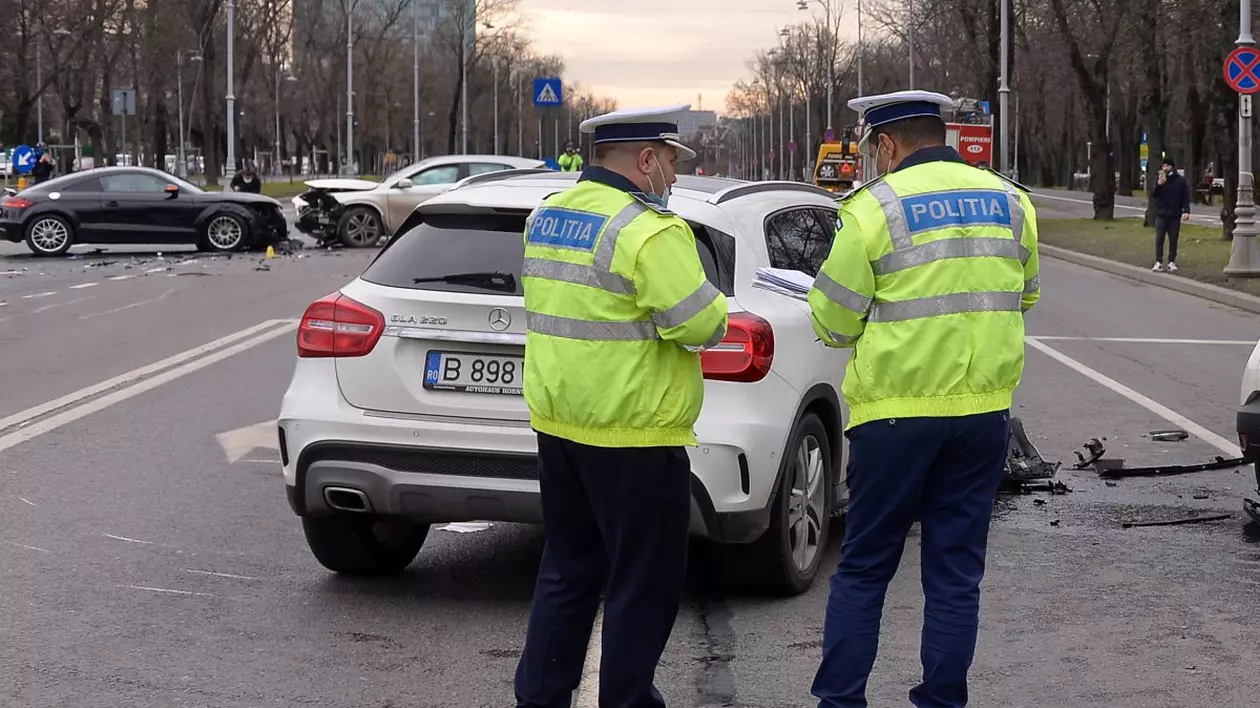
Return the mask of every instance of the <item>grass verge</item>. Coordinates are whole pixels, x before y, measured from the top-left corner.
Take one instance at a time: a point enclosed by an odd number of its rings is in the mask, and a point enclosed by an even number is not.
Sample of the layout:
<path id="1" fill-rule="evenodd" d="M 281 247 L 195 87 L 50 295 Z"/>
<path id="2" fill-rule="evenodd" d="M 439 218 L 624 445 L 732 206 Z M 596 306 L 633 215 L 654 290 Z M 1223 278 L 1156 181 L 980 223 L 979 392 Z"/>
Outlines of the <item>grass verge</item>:
<path id="1" fill-rule="evenodd" d="M 1154 229 L 1144 227 L 1140 218 L 1121 218 L 1108 222 L 1089 219 L 1039 219 L 1039 240 L 1047 244 L 1144 268 L 1150 268 L 1154 262 Z M 1222 271 L 1229 259 L 1232 243 L 1220 239 L 1220 230 L 1183 223 L 1181 227 L 1177 260 L 1178 272 L 1168 277 L 1184 277 L 1260 296 L 1260 278 L 1227 278 Z"/>

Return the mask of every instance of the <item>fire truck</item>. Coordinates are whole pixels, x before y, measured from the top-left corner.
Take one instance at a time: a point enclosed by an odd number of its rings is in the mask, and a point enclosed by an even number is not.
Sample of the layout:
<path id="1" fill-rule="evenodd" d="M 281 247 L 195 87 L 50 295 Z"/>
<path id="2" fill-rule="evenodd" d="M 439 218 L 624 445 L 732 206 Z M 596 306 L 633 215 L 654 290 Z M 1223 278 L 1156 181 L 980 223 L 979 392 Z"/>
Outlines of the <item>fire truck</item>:
<path id="1" fill-rule="evenodd" d="M 957 150 L 967 163 L 980 167 L 992 167 L 993 118 L 987 103 L 972 99 L 956 99 L 952 110 L 943 113 L 946 123 L 946 143 Z M 857 152 L 857 140 L 865 126 L 860 122 L 855 126 L 845 127 L 840 141 L 823 143 L 820 148 L 814 174 L 814 183 L 835 193 L 843 193 L 863 183 L 863 175 L 875 175 L 874 160 Z"/>

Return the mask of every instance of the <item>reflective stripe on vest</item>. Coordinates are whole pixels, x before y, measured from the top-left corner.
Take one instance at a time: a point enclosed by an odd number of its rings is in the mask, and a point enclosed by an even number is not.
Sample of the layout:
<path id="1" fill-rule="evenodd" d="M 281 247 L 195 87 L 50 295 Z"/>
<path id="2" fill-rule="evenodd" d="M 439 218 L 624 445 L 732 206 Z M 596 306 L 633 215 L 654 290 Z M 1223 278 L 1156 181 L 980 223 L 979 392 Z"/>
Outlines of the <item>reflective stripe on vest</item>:
<path id="1" fill-rule="evenodd" d="M 653 322 L 646 320 L 618 322 L 587 320 L 527 312 L 527 329 L 531 332 L 559 337 L 592 341 L 642 341 L 659 339 L 659 335 Z"/>
<path id="2" fill-rule="evenodd" d="M 874 275 L 884 275 L 944 259 L 963 257 L 1005 257 L 1019 260 L 1023 265 L 1031 256 L 1031 252 L 1020 243 L 1023 229 L 1024 213 L 1015 187 L 1002 180 L 1009 217 L 1009 228 L 1014 239 L 998 238 L 961 238 L 945 239 L 917 245 L 913 241 L 910 228 L 900 198 L 887 182 L 880 181 L 870 186 L 870 191 L 879 204 L 884 214 L 894 251 L 872 262 Z M 919 197 L 935 194 L 948 195 L 948 191 L 913 195 Z M 993 190 L 963 190 L 968 192 Z"/>
<path id="3" fill-rule="evenodd" d="M 843 308 L 860 315 L 867 313 L 872 303 L 872 298 L 860 294 L 838 283 L 823 271 L 819 270 L 814 285 L 828 300 Z"/>
<path id="4" fill-rule="evenodd" d="M 652 319 L 658 327 L 669 329 L 684 324 L 709 306 L 718 297 L 719 292 L 707 279 L 701 286 L 670 308 L 653 314 Z"/>
<path id="5" fill-rule="evenodd" d="M 1039 274 L 1025 281 L 1023 293 L 1030 294 L 1039 291 Z"/>
<path id="6" fill-rule="evenodd" d="M 633 295 L 636 289 L 631 281 L 617 274 L 599 270 L 592 266 L 534 257 L 527 257 L 522 268 L 522 276 L 534 277 L 582 285 L 622 295 Z"/>
<path id="7" fill-rule="evenodd" d="M 869 322 L 890 322 L 945 315 L 975 312 L 1022 312 L 1022 292 L 991 292 L 957 293 L 919 298 L 893 302 L 877 302 L 873 304 L 869 316 Z"/>

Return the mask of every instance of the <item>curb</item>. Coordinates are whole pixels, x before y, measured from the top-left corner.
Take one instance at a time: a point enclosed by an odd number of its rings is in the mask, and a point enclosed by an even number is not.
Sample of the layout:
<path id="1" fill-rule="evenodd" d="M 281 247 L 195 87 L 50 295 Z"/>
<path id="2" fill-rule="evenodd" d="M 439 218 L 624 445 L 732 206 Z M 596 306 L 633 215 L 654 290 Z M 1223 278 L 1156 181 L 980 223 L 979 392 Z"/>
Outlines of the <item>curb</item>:
<path id="1" fill-rule="evenodd" d="M 1255 314 L 1260 314 L 1260 298 L 1249 294 L 1167 273 L 1158 273 L 1142 268 L 1046 244 L 1038 244 L 1039 253 L 1049 257 L 1144 283 L 1161 287 L 1240 309 Z"/>

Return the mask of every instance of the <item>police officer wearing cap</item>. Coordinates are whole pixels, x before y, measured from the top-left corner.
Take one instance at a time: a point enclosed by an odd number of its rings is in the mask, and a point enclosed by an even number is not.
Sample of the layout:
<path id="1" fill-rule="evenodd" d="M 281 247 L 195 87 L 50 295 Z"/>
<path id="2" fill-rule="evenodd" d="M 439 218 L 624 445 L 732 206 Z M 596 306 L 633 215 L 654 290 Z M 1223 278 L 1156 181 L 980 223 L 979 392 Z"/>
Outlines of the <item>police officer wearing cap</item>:
<path id="1" fill-rule="evenodd" d="M 691 498 L 690 462 L 685 447 L 697 445 L 693 427 L 701 408 L 704 387 L 698 351 L 718 343 L 726 332 L 727 299 L 706 279 L 689 225 L 667 207 L 677 160 L 696 156 L 678 138 L 677 118 L 689 105 L 658 110 L 620 111 L 583 121 L 580 131 L 593 134 L 594 164 L 583 171 L 575 185 L 546 199 L 527 219 L 522 277 L 527 321 L 524 393 L 538 442 L 539 480 L 546 537 L 524 649 L 514 680 L 518 708 L 567 708 L 579 683 L 602 589 L 604 593 L 603 641 L 599 683 L 601 708 L 646 708 L 666 705 L 654 685 L 654 672 L 673 627 L 684 587 Z"/>
<path id="2" fill-rule="evenodd" d="M 1039 300 L 1036 216 L 1026 189 L 995 172 L 970 166 L 947 143 L 941 109 L 954 106 L 949 96 L 923 91 L 905 91 L 849 101 L 866 121 L 859 148 L 874 159 L 880 176 L 842 198 L 833 246 L 808 296 L 815 331 L 827 346 L 853 348 L 842 387 L 850 412 L 846 433 L 850 443 L 849 499 L 842 559 L 832 581 L 825 622 L 822 660 L 811 690 L 823 708 L 864 708 L 867 679 L 875 660 L 886 589 L 898 567 L 910 526 L 921 523 L 921 572 L 925 603 L 921 653 L 923 679 L 908 695 L 919 708 L 957 708 L 968 702 L 967 678 L 977 639 L 980 590 L 992 510 L 1003 473 L 1009 438 L 1009 410 L 1024 367 L 1024 314 Z"/>
<path id="3" fill-rule="evenodd" d="M 558 164 L 561 172 L 578 172 L 582 170 L 583 166 L 583 161 L 582 156 L 578 153 L 576 144 L 572 140 L 568 140 L 565 145 L 565 151 L 558 157 Z"/>

